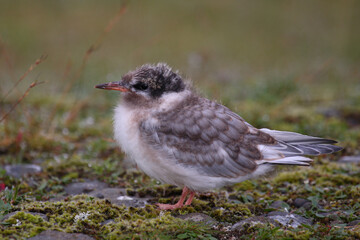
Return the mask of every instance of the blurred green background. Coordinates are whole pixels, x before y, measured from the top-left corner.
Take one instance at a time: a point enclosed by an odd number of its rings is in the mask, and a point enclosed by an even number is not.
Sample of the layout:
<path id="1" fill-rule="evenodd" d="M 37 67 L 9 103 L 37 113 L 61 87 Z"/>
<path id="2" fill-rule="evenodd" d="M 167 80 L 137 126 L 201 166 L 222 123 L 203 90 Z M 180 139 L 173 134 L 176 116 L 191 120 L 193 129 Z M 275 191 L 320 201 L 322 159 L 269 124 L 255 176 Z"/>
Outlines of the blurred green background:
<path id="1" fill-rule="evenodd" d="M 1 112 L 3 116 L 34 80 L 47 82 L 32 89 L 29 94 L 6 119 L 8 130 L 26 127 L 28 120 L 24 119 L 24 112 L 38 120 L 38 124 L 46 134 L 48 128 L 41 124 L 60 126 L 65 121 L 75 123 L 78 116 L 63 117 L 70 108 L 70 114 L 94 118 L 92 122 L 104 127 L 106 135 L 111 135 L 111 109 L 118 97 L 117 93 L 100 91 L 93 88 L 95 84 L 118 80 L 126 72 L 145 63 L 167 62 L 185 76 L 191 79 L 203 95 L 220 101 L 231 108 L 256 126 L 298 131 L 309 134 L 346 139 L 342 131 L 352 128 L 359 129 L 360 81 L 360 13 L 360 1 L 349 1 L 184 1 L 164 0 L 148 1 L 45 1 L 1 1 L 0 14 L 0 92 L 3 97 L 33 62 L 43 54 L 47 54 L 47 59 L 33 70 L 6 99 L 1 102 Z M 90 54 L 81 68 L 87 49 L 98 42 L 102 44 Z M 103 34 L 107 24 L 116 16 L 120 17 L 108 33 Z M 118 15 L 119 10 L 125 2 L 126 13 Z M 17 119 L 17 124 L 10 122 Z"/>

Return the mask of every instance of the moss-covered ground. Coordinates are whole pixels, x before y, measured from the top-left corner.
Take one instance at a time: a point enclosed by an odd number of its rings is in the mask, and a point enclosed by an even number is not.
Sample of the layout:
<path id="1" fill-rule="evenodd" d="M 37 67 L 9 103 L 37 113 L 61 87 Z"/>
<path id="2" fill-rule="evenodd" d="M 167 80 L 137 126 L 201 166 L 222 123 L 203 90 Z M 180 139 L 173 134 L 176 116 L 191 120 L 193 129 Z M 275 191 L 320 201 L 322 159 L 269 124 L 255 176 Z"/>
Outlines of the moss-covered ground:
<path id="1" fill-rule="evenodd" d="M 297 101 L 292 101 L 288 104 L 293 108 L 303 108 L 300 114 L 294 117 L 292 112 L 285 111 L 274 117 L 274 121 L 268 121 L 271 128 L 273 123 L 277 129 L 285 129 L 289 126 L 294 130 L 309 134 L 313 132 L 340 140 L 340 145 L 346 147 L 343 151 L 334 155 L 317 157 L 312 167 L 285 167 L 268 176 L 234 185 L 209 193 L 199 194 L 191 206 L 171 212 L 161 212 L 153 204 L 157 202 L 167 203 L 176 201 L 182 190 L 171 186 L 163 185 L 139 172 L 126 170 L 123 160 L 124 156 L 111 139 L 111 115 L 97 114 L 105 106 L 89 105 L 68 125 L 63 124 L 59 119 L 56 132 L 48 136 L 38 129 L 19 131 L 16 127 L 19 122 L 10 121 L 1 127 L 7 137 L 2 142 L 2 164 L 25 163 L 35 163 L 40 165 L 44 170 L 40 173 L 20 179 L 7 176 L 5 170 L 1 169 L 1 179 L 7 189 L 1 192 L 1 216 L 12 212 L 21 211 L 0 224 L 0 233 L 2 238 L 31 237 L 46 229 L 51 229 L 68 232 L 85 233 L 99 239 L 136 238 L 145 239 L 149 238 L 168 239 L 214 238 L 225 239 L 230 236 L 241 237 L 245 239 L 292 238 L 304 239 L 313 238 L 354 239 L 360 236 L 359 225 L 352 227 L 346 225 L 352 221 L 360 219 L 360 165 L 336 163 L 341 156 L 358 154 L 356 147 L 359 143 L 359 128 L 347 125 L 343 118 L 327 118 L 307 106 L 303 107 Z M 70 183 L 89 179 L 102 181 L 113 187 L 125 188 L 129 196 L 151 197 L 150 204 L 144 208 L 127 208 L 114 205 L 105 199 L 99 199 L 86 195 L 66 196 L 63 187 Z M 233 232 L 228 229 L 232 224 L 252 216 L 259 216 L 275 210 L 269 206 L 276 200 L 283 200 L 288 211 L 313 220 L 314 225 L 302 226 L 297 229 L 281 228 L 270 225 L 249 227 L 242 231 Z M 194 223 L 177 218 L 176 216 L 195 212 L 205 213 L 220 223 L 215 226 Z M 32 109 L 32 126 L 42 125 L 41 112 L 47 112 L 47 104 L 39 105 L 35 101 L 23 105 Z M 257 108 L 247 110 L 246 114 L 256 116 L 265 113 L 271 115 L 276 107 L 264 107 L 265 102 L 257 102 Z M 297 197 L 311 200 L 311 207 L 306 209 L 293 207 L 293 202 Z M 45 222 L 41 217 L 32 215 L 26 212 L 44 213 L 50 220 Z M 64 105 L 60 108 L 65 112 L 72 107 Z M 109 219 L 115 220 L 105 225 L 100 224 Z M 51 200 L 62 195 L 62 201 Z M 239 104 L 239 108 L 247 105 L 246 101 Z M 257 116 L 249 119 L 256 123 Z M 85 124 L 91 118 L 92 124 Z M 250 105 L 256 102 L 248 101 Z"/>
<path id="2" fill-rule="evenodd" d="M 256 3 L 233 1 L 198 1 L 192 4 L 183 1 L 129 2 L 126 11 L 104 36 L 102 31 L 121 5 L 116 1 L 89 1 L 72 3 L 58 2 L 51 4 L 47 1 L 25 2 L 10 1 L 0 7 L 0 117 L 10 113 L 0 124 L 0 189 L 6 188 L 0 192 L 0 239 L 26 239 L 48 229 L 72 233 L 83 233 L 98 239 L 360 239 L 360 225 L 348 225 L 360 218 L 360 165 L 339 163 L 341 156 L 355 156 L 360 154 L 360 103 L 359 46 L 360 32 L 358 27 L 360 6 L 357 1 L 299 2 Z M 203 95 L 223 103 L 256 127 L 290 131 L 338 140 L 344 150 L 333 155 L 316 157 L 311 167 L 282 167 L 270 175 L 198 195 L 191 206 L 175 211 L 159 211 L 153 203 L 175 203 L 182 189 L 162 184 L 129 167 L 125 157 L 112 138 L 112 111 L 119 94 L 92 89 L 95 84 L 116 80 L 126 71 L 144 63 L 160 61 L 169 62 L 192 79 Z M 87 195 L 67 196 L 64 189 L 67 184 L 96 179 L 113 187 L 125 188 L 128 195 L 150 198 L 149 205 L 143 208 L 117 206 L 105 199 L 100 199 Z M 260 225 L 247 225 L 241 230 L 231 232 L 231 225 L 242 220 L 275 211 L 271 204 L 279 200 L 283 201 L 283 209 L 311 220 L 313 224 L 303 225 L 296 229 L 264 223 Z M 32 163 L 43 167 L 40 173 L 20 178 L 11 177 L 6 174 L 5 165 Z M 49 58 L 27 75 L 9 95 L 5 95 L 33 61 L 45 51 Z M 177 217 L 190 213 L 204 213 L 218 222 L 210 225 L 183 220 Z M 20 104 L 11 110 L 29 85 L 36 80 L 47 82 L 33 88 Z M 84 54 L 100 35 L 100 46 L 88 55 Z M 300 198 L 310 201 L 307 207 L 296 208 L 294 201 Z M 2 219 L 7 213 L 16 213 L 7 219 Z M 47 220 L 33 213 L 46 214 Z"/>

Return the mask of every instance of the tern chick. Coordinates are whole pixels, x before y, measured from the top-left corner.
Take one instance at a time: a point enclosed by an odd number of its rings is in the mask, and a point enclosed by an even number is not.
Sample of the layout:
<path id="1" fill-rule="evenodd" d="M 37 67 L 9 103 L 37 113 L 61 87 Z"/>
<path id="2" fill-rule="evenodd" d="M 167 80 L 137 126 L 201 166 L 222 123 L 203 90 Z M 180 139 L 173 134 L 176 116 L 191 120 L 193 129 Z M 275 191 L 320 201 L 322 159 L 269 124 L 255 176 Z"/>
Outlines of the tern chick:
<path id="1" fill-rule="evenodd" d="M 162 182 L 182 187 L 183 191 L 179 201 L 175 205 L 165 204 L 158 204 L 160 209 L 174 209 L 191 204 L 196 192 L 201 192 L 244 181 L 267 173 L 276 165 L 293 165 L 308 166 L 313 160 L 303 155 L 309 155 L 313 156 L 332 153 L 341 150 L 339 146 L 333 145 L 336 141 L 289 132 L 255 128 L 238 115 L 225 106 L 200 96 L 192 90 L 191 84 L 183 79 L 177 71 L 173 71 L 167 64 L 159 63 L 155 65 L 146 64 L 124 75 L 120 81 L 101 84 L 94 87 L 107 90 L 116 90 L 121 92 L 121 100 L 115 109 L 114 122 L 114 136 L 121 149 L 135 161 L 138 167 L 148 175 Z"/>

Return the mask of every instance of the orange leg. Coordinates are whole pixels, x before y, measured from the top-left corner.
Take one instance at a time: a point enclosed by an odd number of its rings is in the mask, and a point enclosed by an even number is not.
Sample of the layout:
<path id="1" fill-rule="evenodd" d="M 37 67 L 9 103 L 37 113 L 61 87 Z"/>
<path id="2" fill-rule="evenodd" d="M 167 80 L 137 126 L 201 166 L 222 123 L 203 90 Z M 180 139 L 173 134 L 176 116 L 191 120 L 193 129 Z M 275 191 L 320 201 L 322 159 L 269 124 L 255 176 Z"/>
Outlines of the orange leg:
<path id="1" fill-rule="evenodd" d="M 160 208 L 158 209 L 165 210 L 171 210 L 183 207 L 186 197 L 190 192 L 190 196 L 186 202 L 185 205 L 190 205 L 195 193 L 191 191 L 186 187 L 184 187 L 182 193 L 182 194 L 179 200 L 176 204 L 173 205 L 169 204 L 159 204 L 161 203 L 155 204 Z"/>

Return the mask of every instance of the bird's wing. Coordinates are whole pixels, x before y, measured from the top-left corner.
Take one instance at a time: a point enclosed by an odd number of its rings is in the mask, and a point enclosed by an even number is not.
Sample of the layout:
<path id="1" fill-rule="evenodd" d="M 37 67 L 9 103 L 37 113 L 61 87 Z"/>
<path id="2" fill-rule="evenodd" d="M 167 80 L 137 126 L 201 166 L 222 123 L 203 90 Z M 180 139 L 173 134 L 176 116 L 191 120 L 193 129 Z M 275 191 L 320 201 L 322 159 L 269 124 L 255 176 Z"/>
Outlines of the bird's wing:
<path id="1" fill-rule="evenodd" d="M 201 173 L 209 176 L 234 178 L 245 175 L 254 171 L 258 165 L 255 161 L 261 159 L 262 155 L 257 146 L 261 144 L 264 145 L 275 144 L 276 142 L 273 137 L 255 128 L 248 124 L 239 116 L 224 106 L 203 98 L 193 97 L 184 101 L 179 105 L 170 111 L 156 114 L 155 119 L 142 122 L 140 126 L 143 138 L 154 148 L 161 151 L 168 156 L 176 160 L 176 162 L 186 167 L 195 169 Z"/>

